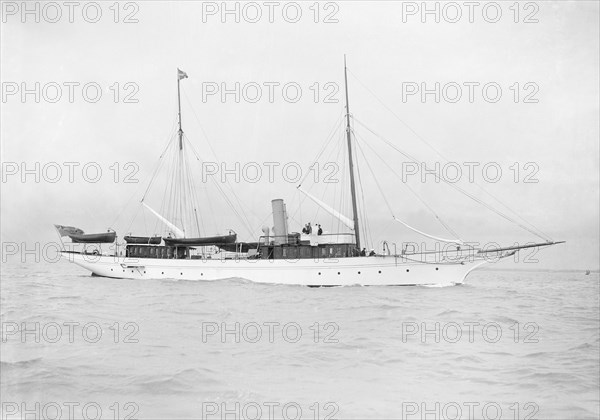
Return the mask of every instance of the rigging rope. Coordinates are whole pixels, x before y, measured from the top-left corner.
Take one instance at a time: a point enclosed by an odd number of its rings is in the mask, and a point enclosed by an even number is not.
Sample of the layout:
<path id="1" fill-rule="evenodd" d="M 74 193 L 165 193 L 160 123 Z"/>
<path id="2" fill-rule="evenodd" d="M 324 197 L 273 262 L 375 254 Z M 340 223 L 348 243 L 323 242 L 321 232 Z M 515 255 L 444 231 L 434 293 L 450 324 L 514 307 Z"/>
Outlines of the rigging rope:
<path id="1" fill-rule="evenodd" d="M 460 187 L 446 180 L 438 174 L 434 173 L 435 177 L 449 185 L 465 195 L 498 215 L 522 228 L 523 229 L 548 242 L 552 241 L 548 237 L 544 237 L 528 227 L 511 218 L 495 208 L 474 196 Z M 389 146 L 407 158 L 411 160 L 411 162 L 422 165 L 422 162 L 403 151 L 386 139 L 372 130 L 359 120 L 355 119 L 358 123 L 370 132 Z"/>
<path id="2" fill-rule="evenodd" d="M 423 138 L 405 122 L 392 110 L 370 89 L 348 68 L 348 71 L 362 87 L 366 89 L 375 99 L 399 121 L 421 141 L 425 144 L 447 163 L 451 161 L 446 157 L 433 146 Z M 473 182 L 479 189 L 516 216 L 524 223 L 528 225 L 531 229 L 536 231 L 535 235 L 540 238 L 550 242 L 551 241 L 550 237 L 509 207 L 504 203 L 476 182 Z M 509 218 L 508 220 L 522 227 L 522 225 L 514 220 Z M 526 230 L 533 233 L 528 227 Z"/>
<path id="3" fill-rule="evenodd" d="M 240 213 L 227 195 L 223 190 L 217 181 L 212 177 L 210 177 L 213 183 L 221 195 L 223 197 L 234 213 L 239 219 L 250 234 L 251 236 L 254 235 L 253 229 L 251 224 L 244 213 L 240 214 Z M 190 142 L 191 149 L 195 156 L 198 161 L 202 163 L 203 161 L 198 154 L 195 149 Z"/>
<path id="4" fill-rule="evenodd" d="M 331 129 L 327 139 L 323 145 L 321 149 L 317 154 L 313 161 L 313 163 L 318 161 L 322 154 L 326 149 L 326 148 L 335 136 L 335 135 L 339 130 L 341 126 L 342 116 L 343 118 L 343 112 L 340 112 L 340 114 L 337 118 L 332 129 Z M 307 171 L 306 175 L 302 178 L 299 184 L 301 186 L 309 175 L 311 171 Z"/>
<path id="5" fill-rule="evenodd" d="M 435 211 L 428 203 L 424 201 L 416 191 L 406 183 L 400 183 L 405 187 L 425 206 L 440 223 L 445 229 L 455 237 L 460 238 L 460 237 Z M 364 141 L 364 143 L 383 163 L 394 175 L 400 179 L 402 178 L 372 147 L 368 142 Z M 389 203 L 386 198 L 382 188 L 377 181 L 375 174 L 373 172 L 373 176 L 375 179 L 379 189 L 394 219 L 395 220 L 394 211 Z M 357 135 L 358 137 L 363 138 Z"/>
<path id="6" fill-rule="evenodd" d="M 220 161 L 213 147 L 205 130 L 201 123 L 199 118 L 194 109 L 185 91 L 184 92 L 184 96 L 189 105 L 193 115 L 203 135 L 206 142 L 216 161 Z M 233 188 L 230 184 L 226 177 L 225 179 L 225 184 L 233 196 L 237 205 L 238 205 L 242 215 L 245 216 L 241 220 L 249 225 L 245 228 L 248 228 L 252 232 L 257 229 L 254 229 L 243 209 L 246 208 L 241 201 Z M 250 211 L 257 220 L 261 218 L 255 214 L 250 207 Z M 195 151 L 194 153 L 198 155 Z"/>
<path id="7" fill-rule="evenodd" d="M 318 160 L 325 151 L 327 146 L 329 146 L 334 138 L 341 133 L 341 128 L 343 120 L 340 113 L 333 128 L 331 133 L 328 137 L 328 139 L 325 143 L 325 145 L 322 149 L 317 155 L 314 161 L 315 162 L 319 161 Z M 341 151 L 339 142 L 334 144 L 338 145 L 330 151 L 327 157 L 328 162 L 329 161 L 333 153 L 337 151 L 336 163 L 338 160 Z M 299 204 L 295 211 L 291 217 L 293 220 L 299 211 L 301 212 L 302 205 L 308 196 L 302 195 L 299 200 L 300 200 Z M 308 170 L 307 173 L 300 182 L 298 186 L 302 186 L 304 182 L 310 173 Z M 307 186 L 309 187 L 304 189 L 309 192 L 314 185 L 314 183 Z M 321 196 L 321 201 L 325 201 L 324 198 L 326 192 L 325 190 Z M 335 198 L 335 192 L 334 195 Z"/>
<path id="8" fill-rule="evenodd" d="M 436 240 L 444 242 L 453 243 L 457 243 L 462 244 L 463 240 L 447 239 L 431 235 L 419 230 L 414 228 L 401 220 L 395 217 L 392 209 L 371 167 L 366 158 L 362 149 L 359 144 L 359 148 L 363 156 L 379 190 L 382 195 L 384 200 L 390 211 L 394 220 L 402 224 L 406 227 L 422 235 L 430 238 Z M 435 217 L 448 229 L 449 229 L 441 219 L 434 213 Z M 432 212 L 434 211 L 424 203 Z M 454 236 L 458 237 L 459 236 L 452 232 Z"/>
<path id="9" fill-rule="evenodd" d="M 364 234 L 363 237 L 366 245 L 370 244 L 369 249 L 373 249 L 373 243 L 372 238 L 370 235 L 370 227 L 368 223 L 366 204 L 364 196 L 364 192 L 357 151 L 355 149 L 354 152 L 357 172 L 358 184 L 360 189 L 362 204 L 358 209 L 358 213 L 362 216 L 357 215 L 356 217 L 360 218 L 365 223 L 361 223 L 362 229 Z M 356 140 L 356 136 L 354 136 L 356 148 L 360 149 L 360 146 Z M 352 125 L 351 132 L 351 136 L 354 132 L 354 129 Z M 353 122 L 353 117 L 351 121 Z"/>

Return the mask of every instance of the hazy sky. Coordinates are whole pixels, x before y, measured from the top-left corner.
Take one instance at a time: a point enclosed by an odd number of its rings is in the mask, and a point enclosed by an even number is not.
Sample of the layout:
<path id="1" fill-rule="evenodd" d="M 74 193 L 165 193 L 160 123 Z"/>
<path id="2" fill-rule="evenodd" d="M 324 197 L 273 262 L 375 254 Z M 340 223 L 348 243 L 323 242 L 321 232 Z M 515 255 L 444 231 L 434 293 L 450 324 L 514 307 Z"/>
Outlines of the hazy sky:
<path id="1" fill-rule="evenodd" d="M 439 9 L 439 24 L 434 14 L 422 14 L 421 2 L 301 2 L 247 3 L 227 2 L 232 13 L 223 14 L 222 2 L 145 2 L 80 4 L 71 10 L 63 4 L 29 3 L 32 13 L 23 15 L 22 2 L 3 2 L 1 38 L 2 240 L 32 243 L 57 240 L 51 224 L 69 224 L 93 233 L 113 226 L 121 236 L 131 229 L 151 235 L 155 221 L 136 205 L 174 128 L 176 117 L 176 68 L 182 68 L 190 77 L 182 81 L 184 131 L 204 161 L 216 161 L 206 139 L 220 160 L 232 168 L 255 162 L 265 169 L 258 183 L 230 180 L 258 237 L 262 225 L 270 226 L 271 198 L 285 198 L 293 232 L 307 221 L 320 222 L 328 232 L 338 226 L 306 200 L 300 211 L 296 183 L 284 180 L 281 167 L 295 161 L 306 171 L 343 113 L 343 54 L 348 57 L 351 110 L 356 119 L 406 152 L 434 166 L 463 169 L 460 185 L 481 199 L 493 202 L 468 180 L 468 161 L 474 166 L 474 179 L 485 189 L 554 239 L 568 242 L 537 254 L 539 265 L 518 264 L 516 268 L 599 268 L 599 5 L 598 1 L 500 3 L 500 16 L 495 3 L 479 2 L 472 11 L 462 3 L 427 2 L 429 10 Z M 423 184 L 418 175 L 410 175 L 407 182 L 464 240 L 496 241 L 504 245 L 538 239 L 428 176 Z M 434 235 L 449 236 L 428 210 L 377 157 L 370 146 L 400 173 L 404 159 L 355 121 L 360 146 L 397 216 Z M 394 221 L 359 151 L 358 157 L 373 246 L 385 239 L 398 243 L 420 239 Z M 202 187 L 197 171 L 198 195 L 206 235 L 235 229 L 245 241 L 253 239 L 210 183 Z M 320 183 L 310 189 L 330 204 L 340 203 L 348 216 L 348 190 Z M 335 158 L 344 137 L 339 131 L 323 154 L 319 168 Z M 216 88 L 234 89 L 239 82 L 240 98 L 209 93 Z M 98 166 L 103 170 L 98 182 L 87 182 L 81 169 L 87 164 L 92 179 Z M 419 140 L 420 136 L 454 164 L 449 165 Z M 162 208 L 160 190 L 147 200 L 156 209 Z M 264 162 L 279 162 L 271 183 Z M 421 88 L 433 90 L 439 82 L 439 104 L 432 93 L 422 97 Z M 39 103 L 34 93 L 21 96 L 23 88 L 35 91 L 39 82 Z M 65 161 L 75 165 L 71 183 Z M 125 175 L 133 171 L 135 183 L 125 183 Z M 495 183 L 490 181 L 498 167 L 503 171 Z M 22 180 L 22 164 L 33 171 Z M 481 167 L 491 167 L 485 180 Z M 34 178 L 38 161 L 40 181 Z M 97 86 L 103 95 L 95 101 Z M 257 85 L 263 95 L 256 100 Z M 341 171 L 336 178 L 348 180 Z M 457 100 L 457 85 L 463 95 Z"/>

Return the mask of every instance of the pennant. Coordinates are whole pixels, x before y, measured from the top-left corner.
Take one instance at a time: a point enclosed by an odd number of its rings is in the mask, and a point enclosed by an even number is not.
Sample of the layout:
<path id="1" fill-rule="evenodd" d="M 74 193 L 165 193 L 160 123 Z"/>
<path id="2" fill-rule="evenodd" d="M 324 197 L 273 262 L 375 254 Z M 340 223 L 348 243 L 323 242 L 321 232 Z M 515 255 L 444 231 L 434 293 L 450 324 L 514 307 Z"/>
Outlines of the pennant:
<path id="1" fill-rule="evenodd" d="M 183 78 L 188 78 L 188 75 L 183 71 L 179 69 L 178 70 L 178 80 L 185 79 Z"/>

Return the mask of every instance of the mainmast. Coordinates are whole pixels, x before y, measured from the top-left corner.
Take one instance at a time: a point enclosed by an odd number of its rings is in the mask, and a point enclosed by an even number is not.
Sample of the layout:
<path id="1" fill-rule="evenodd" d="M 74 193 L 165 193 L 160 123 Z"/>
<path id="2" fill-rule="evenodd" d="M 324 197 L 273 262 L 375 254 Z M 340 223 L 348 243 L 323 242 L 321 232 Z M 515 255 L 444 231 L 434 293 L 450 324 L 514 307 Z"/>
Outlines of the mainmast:
<path id="1" fill-rule="evenodd" d="M 347 125 L 346 129 L 349 161 L 351 192 L 353 212 L 354 230 L 356 242 L 356 246 L 359 250 L 361 249 L 360 238 L 357 203 L 355 187 L 353 161 L 350 120 L 349 98 L 348 93 L 347 71 L 346 64 L 346 57 L 344 54 L 344 67 L 345 85 L 346 107 L 346 113 Z"/>

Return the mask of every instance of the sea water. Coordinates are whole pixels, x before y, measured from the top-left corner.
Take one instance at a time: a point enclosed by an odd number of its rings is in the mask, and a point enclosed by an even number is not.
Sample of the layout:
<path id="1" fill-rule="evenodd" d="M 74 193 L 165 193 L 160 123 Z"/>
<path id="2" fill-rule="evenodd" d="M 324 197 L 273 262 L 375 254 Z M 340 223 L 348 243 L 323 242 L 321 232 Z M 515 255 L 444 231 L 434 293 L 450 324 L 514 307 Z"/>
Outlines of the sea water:
<path id="1" fill-rule="evenodd" d="M 391 419 L 474 418 L 597 419 L 599 415 L 599 273 L 481 270 L 471 273 L 464 285 L 449 287 L 363 287 L 317 288 L 255 284 L 237 278 L 219 281 L 127 280 L 93 277 L 76 265 L 63 262 L 52 264 L 3 264 L 1 287 L 1 384 L 2 418 L 275 419 Z"/>

